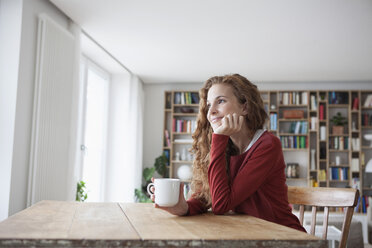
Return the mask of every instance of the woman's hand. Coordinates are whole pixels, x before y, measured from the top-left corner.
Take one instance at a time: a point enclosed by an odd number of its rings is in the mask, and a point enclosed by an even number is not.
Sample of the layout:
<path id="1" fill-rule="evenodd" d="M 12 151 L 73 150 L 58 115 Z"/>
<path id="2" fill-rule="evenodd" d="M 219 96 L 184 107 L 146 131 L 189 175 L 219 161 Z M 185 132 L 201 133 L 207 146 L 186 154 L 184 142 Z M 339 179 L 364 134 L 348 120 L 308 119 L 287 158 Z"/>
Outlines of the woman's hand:
<path id="1" fill-rule="evenodd" d="M 184 197 L 184 183 L 181 182 L 180 186 L 180 190 L 178 203 L 174 206 L 170 207 L 164 207 L 160 206 L 155 203 L 155 208 L 158 208 L 166 211 L 174 215 L 183 216 L 181 215 L 186 215 L 188 211 L 188 205 Z M 151 199 L 154 203 L 155 201 L 155 194 L 151 195 Z M 152 188 L 152 192 L 156 193 L 155 192 L 156 188 Z M 152 178 L 151 181 L 154 182 L 154 178 Z"/>
<path id="2" fill-rule="evenodd" d="M 214 133 L 219 134 L 221 134 L 229 136 L 240 131 L 242 127 L 244 121 L 244 117 L 243 116 L 239 116 L 235 113 L 231 114 L 227 114 L 221 121 L 221 125 L 214 130 Z"/>

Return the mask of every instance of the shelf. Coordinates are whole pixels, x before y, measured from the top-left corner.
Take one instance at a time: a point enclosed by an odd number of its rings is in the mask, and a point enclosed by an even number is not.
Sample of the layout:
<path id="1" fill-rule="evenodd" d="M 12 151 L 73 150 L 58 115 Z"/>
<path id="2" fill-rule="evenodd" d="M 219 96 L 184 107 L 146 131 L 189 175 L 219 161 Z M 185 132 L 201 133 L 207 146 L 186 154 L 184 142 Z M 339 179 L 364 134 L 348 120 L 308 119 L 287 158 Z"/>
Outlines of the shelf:
<path id="1" fill-rule="evenodd" d="M 333 183 L 347 183 L 350 181 L 348 180 L 331 180 L 328 182 Z"/>
<path id="2" fill-rule="evenodd" d="M 174 107 L 199 107 L 199 104 L 173 104 Z"/>
<path id="3" fill-rule="evenodd" d="M 302 119 L 279 119 L 279 122 L 287 122 L 302 121 L 308 121 L 308 119 L 304 118 Z"/>
<path id="4" fill-rule="evenodd" d="M 367 150 L 372 149 L 372 147 L 368 146 L 363 146 L 360 148 L 365 149 Z"/>
<path id="5" fill-rule="evenodd" d="M 308 148 L 282 148 L 283 151 L 308 151 Z"/>
<path id="6" fill-rule="evenodd" d="M 349 104 L 328 104 L 328 107 L 331 108 L 348 108 L 349 106 Z"/>
<path id="7" fill-rule="evenodd" d="M 306 108 L 309 106 L 307 105 L 298 105 L 292 104 L 288 105 L 280 104 L 279 107 L 285 107 L 283 108 L 287 107 L 291 107 L 290 108 L 294 107 L 299 108 Z"/>
<path id="8" fill-rule="evenodd" d="M 347 137 L 350 135 L 346 134 L 340 134 L 342 135 L 334 134 L 330 134 L 329 137 Z"/>
<path id="9" fill-rule="evenodd" d="M 339 164 L 341 165 L 330 164 L 329 167 L 333 167 L 336 168 L 334 167 L 343 168 L 347 168 L 351 167 L 347 164 Z"/>
<path id="10" fill-rule="evenodd" d="M 363 130 L 364 129 L 372 129 L 372 126 L 361 126 Z"/>
<path id="11" fill-rule="evenodd" d="M 180 164 L 182 163 L 187 164 L 192 164 L 193 162 L 194 161 L 180 160 L 173 160 L 170 162 Z"/>
<path id="12" fill-rule="evenodd" d="M 372 107 L 363 107 L 360 109 L 365 110 L 372 110 Z"/>
<path id="13" fill-rule="evenodd" d="M 167 112 L 171 112 L 173 110 L 171 109 L 166 109 L 163 111 Z"/>
<path id="14" fill-rule="evenodd" d="M 186 142 L 172 142 L 172 144 L 177 145 L 188 144 L 192 144 L 192 141 L 188 142 L 184 141 Z"/>
<path id="15" fill-rule="evenodd" d="M 307 178 L 286 178 L 286 180 L 291 180 L 296 181 L 294 180 L 299 181 L 302 180 L 300 181 L 307 180 Z"/>
<path id="16" fill-rule="evenodd" d="M 333 149 L 329 149 L 329 152 L 349 152 L 349 150 L 347 149 L 341 150 Z"/>
<path id="17" fill-rule="evenodd" d="M 173 132 L 173 135 L 190 135 L 193 133 L 187 132 Z"/>
<path id="18" fill-rule="evenodd" d="M 306 136 L 309 134 L 303 134 L 289 133 L 279 133 L 280 136 Z"/>
<path id="19" fill-rule="evenodd" d="M 199 114 L 195 113 L 173 113 L 173 116 L 183 116 L 185 117 L 190 116 L 195 117 Z"/>

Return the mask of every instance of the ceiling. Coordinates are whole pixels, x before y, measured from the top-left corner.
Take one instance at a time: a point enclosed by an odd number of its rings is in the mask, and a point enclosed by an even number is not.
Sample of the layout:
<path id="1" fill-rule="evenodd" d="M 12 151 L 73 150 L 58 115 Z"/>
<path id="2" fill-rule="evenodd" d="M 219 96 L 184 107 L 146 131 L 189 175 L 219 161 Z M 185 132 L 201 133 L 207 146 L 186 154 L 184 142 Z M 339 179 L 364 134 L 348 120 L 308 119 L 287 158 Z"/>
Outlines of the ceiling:
<path id="1" fill-rule="evenodd" d="M 372 0 L 237 0 L 233 1 L 209 0 L 192 0 L 186 1 L 164 0 L 153 1 L 141 0 L 49 0 L 79 25 L 84 31 L 132 72 L 140 77 L 144 83 L 169 83 L 202 82 L 211 76 L 238 72 L 253 81 L 267 82 L 352 81 L 372 81 Z"/>

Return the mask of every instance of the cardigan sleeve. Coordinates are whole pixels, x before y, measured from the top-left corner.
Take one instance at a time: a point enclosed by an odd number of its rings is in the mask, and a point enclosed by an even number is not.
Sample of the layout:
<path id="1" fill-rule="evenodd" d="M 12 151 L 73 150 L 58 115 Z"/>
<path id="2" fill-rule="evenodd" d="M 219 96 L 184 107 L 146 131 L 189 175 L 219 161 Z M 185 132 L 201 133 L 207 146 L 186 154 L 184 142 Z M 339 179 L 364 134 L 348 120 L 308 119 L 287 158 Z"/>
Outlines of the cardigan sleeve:
<path id="1" fill-rule="evenodd" d="M 204 204 L 198 199 L 191 197 L 191 198 L 187 200 L 188 207 L 188 211 L 186 215 L 195 215 L 204 213 L 208 211 L 208 210 Z"/>
<path id="2" fill-rule="evenodd" d="M 281 147 L 277 140 L 272 139 L 267 142 L 260 142 L 249 159 L 244 162 L 231 185 L 230 185 L 228 176 L 226 172 L 226 165 L 225 152 L 229 137 L 224 135 L 212 134 L 212 143 L 210 157 L 210 164 L 208 170 L 208 177 L 212 200 L 212 211 L 216 214 L 224 214 L 245 200 L 261 187 L 260 186 L 264 183 L 275 163 L 276 163 L 281 152 Z"/>

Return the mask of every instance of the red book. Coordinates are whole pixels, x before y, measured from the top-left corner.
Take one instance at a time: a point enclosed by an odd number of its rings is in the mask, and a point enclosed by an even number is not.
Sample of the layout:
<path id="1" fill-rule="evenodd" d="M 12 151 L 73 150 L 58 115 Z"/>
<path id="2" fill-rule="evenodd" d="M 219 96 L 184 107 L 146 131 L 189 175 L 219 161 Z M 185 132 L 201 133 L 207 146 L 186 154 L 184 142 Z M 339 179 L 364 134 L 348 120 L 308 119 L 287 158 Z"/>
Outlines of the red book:
<path id="1" fill-rule="evenodd" d="M 358 110 L 359 106 L 359 99 L 357 96 L 356 99 L 355 97 L 353 101 L 353 105 L 352 109 L 354 110 Z"/>
<path id="2" fill-rule="evenodd" d="M 324 120 L 324 105 L 320 104 L 322 105 L 319 105 L 319 118 L 320 120 Z"/>
<path id="3" fill-rule="evenodd" d="M 172 128 L 173 132 L 176 132 L 176 120 L 177 119 L 173 118 L 173 123 Z"/>

